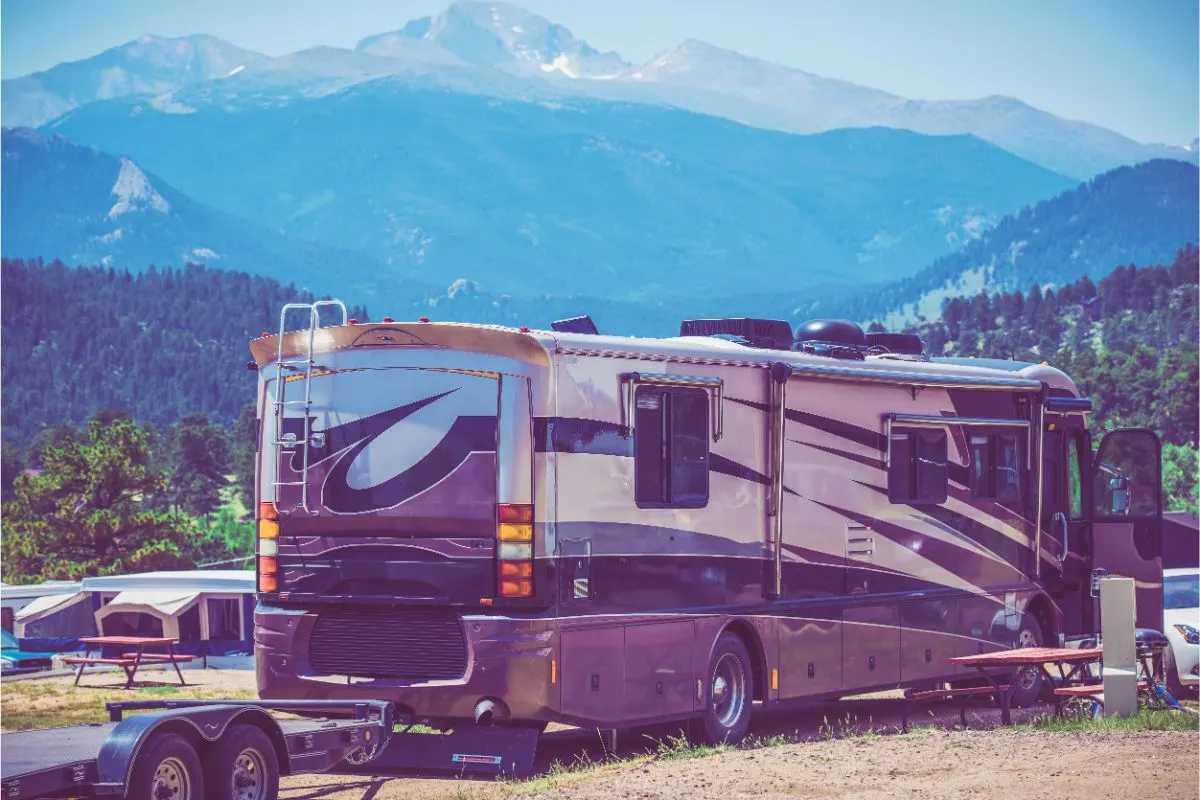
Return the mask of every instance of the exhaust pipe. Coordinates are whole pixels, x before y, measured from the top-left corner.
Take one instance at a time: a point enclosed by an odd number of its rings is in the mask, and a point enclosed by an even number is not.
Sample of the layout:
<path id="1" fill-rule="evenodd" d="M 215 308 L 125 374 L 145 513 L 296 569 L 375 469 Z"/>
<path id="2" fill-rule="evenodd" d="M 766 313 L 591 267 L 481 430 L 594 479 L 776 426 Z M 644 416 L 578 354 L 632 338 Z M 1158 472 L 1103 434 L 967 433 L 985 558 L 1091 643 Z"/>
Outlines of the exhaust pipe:
<path id="1" fill-rule="evenodd" d="M 476 724 L 480 726 L 490 726 L 494 721 L 507 719 L 510 711 L 502 701 L 490 698 L 483 698 L 476 705 L 474 711 L 474 719 Z"/>

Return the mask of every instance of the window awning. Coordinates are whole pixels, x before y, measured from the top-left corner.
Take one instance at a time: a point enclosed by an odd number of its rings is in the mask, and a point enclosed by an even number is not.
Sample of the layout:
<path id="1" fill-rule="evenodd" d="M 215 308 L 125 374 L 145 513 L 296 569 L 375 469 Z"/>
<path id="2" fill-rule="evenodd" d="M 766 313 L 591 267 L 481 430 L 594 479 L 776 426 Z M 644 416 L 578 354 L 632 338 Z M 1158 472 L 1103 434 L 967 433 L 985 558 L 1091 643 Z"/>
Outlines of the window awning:
<path id="1" fill-rule="evenodd" d="M 97 613 L 100 617 L 117 612 L 152 613 L 168 617 L 177 616 L 192 606 L 201 595 L 197 592 L 161 591 L 142 591 L 122 591 L 111 601 L 103 606 Z"/>
<path id="2" fill-rule="evenodd" d="M 39 620 L 65 608 L 84 597 L 86 593 L 80 592 L 39 596 L 15 613 L 14 620 L 20 622 L 33 622 Z"/>

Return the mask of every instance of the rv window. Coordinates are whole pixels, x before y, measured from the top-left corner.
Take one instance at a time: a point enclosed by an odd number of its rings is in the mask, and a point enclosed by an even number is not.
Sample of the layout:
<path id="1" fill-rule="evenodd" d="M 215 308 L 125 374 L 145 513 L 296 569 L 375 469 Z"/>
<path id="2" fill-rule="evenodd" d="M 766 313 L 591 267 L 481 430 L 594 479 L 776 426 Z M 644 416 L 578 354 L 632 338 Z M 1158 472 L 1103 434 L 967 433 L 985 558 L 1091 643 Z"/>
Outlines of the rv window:
<path id="1" fill-rule="evenodd" d="M 970 474 L 972 497 L 980 499 L 988 499 L 1011 506 L 1019 505 L 1021 497 L 1021 469 L 1019 440 L 1017 433 L 992 433 L 988 434 L 972 434 L 970 438 Z"/>
<path id="2" fill-rule="evenodd" d="M 635 500 L 639 506 L 660 507 L 703 507 L 708 498 L 709 414 L 709 394 L 701 389 L 666 387 L 639 387 L 636 394 L 635 427 Z"/>
<path id="3" fill-rule="evenodd" d="M 1083 512 L 1081 460 L 1080 448 L 1082 444 L 1081 440 L 1076 436 L 1068 450 L 1068 499 L 1071 520 L 1081 520 L 1084 516 Z"/>
<path id="4" fill-rule="evenodd" d="M 892 428 L 890 444 L 890 464 L 888 476 L 888 498 L 895 503 L 918 504 L 935 504 L 944 502 L 947 495 L 947 439 L 945 430 L 929 429 L 912 429 Z"/>
<path id="5" fill-rule="evenodd" d="M 209 638 L 213 640 L 238 640 L 242 639 L 240 620 L 240 599 L 208 599 L 207 604 L 209 631 Z"/>
<path id="6" fill-rule="evenodd" d="M 1052 519 L 1054 514 L 1065 511 L 1064 441 L 1062 431 L 1056 430 L 1044 432 L 1044 452 L 1042 464 L 1043 498 L 1043 516 L 1046 521 Z"/>

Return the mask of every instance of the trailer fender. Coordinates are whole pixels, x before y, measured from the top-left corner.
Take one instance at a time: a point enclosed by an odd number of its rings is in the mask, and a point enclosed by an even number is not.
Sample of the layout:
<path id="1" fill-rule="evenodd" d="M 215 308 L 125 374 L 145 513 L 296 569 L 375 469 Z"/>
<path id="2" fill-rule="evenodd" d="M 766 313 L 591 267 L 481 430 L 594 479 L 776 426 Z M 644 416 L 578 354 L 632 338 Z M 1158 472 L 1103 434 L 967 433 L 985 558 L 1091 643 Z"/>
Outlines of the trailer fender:
<path id="1" fill-rule="evenodd" d="M 278 724 L 264 710 L 249 706 L 214 706 L 170 709 L 128 717 L 118 724 L 103 745 L 97 759 L 98 787 L 110 786 L 117 789 L 126 786 L 131 777 L 134 764 L 139 754 L 152 737 L 161 732 L 171 732 L 184 736 L 195 745 L 203 760 L 203 746 L 219 739 L 232 724 L 250 724 L 263 729 L 271 739 L 275 746 L 282 774 L 289 774 L 289 761 L 286 743 Z"/>

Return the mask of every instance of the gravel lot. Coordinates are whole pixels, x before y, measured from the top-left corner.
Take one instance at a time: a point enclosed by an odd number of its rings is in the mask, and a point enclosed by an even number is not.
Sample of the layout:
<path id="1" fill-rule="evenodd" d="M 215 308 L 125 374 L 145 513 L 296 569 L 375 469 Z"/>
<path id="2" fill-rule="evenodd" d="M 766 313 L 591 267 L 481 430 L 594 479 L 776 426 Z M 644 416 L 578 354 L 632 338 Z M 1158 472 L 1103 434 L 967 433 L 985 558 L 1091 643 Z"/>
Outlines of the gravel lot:
<path id="1" fill-rule="evenodd" d="M 899 736 L 900 702 L 895 692 L 825 704 L 802 711 L 757 715 L 750 737 L 773 746 L 721 752 L 700 757 L 687 750 L 672 758 L 646 756 L 675 731 L 668 728 L 621 734 L 616 753 L 609 753 L 597 731 L 552 726 L 539 743 L 536 779 L 523 782 L 393 779 L 308 775 L 284 779 L 282 797 L 288 800 L 409 800 L 489 800 L 506 797 L 591 799 L 608 798 L 719 800 L 786 798 L 875 798 L 918 797 L 922 800 L 1038 798 L 1101 800 L 1200 798 L 1200 731 L 1057 732 L 999 727 L 999 711 L 984 704 L 968 710 L 969 730 L 949 730 L 958 723 L 957 705 L 920 706 L 910 722 L 925 727 Z M 103 718 L 103 701 L 151 696 L 253 696 L 254 676 L 250 671 L 188 670 L 186 688 L 172 687 L 174 675 L 144 672 L 147 688 L 133 693 L 119 690 L 122 675 L 99 673 L 85 677 L 83 688 L 71 688 L 69 677 L 4 684 L 3 711 L 9 722 L 24 718 L 44 724 L 57 715 L 74 723 Z M 1047 705 L 1013 712 L 1017 724 L 1048 713 Z"/>

